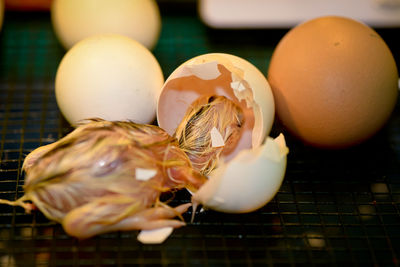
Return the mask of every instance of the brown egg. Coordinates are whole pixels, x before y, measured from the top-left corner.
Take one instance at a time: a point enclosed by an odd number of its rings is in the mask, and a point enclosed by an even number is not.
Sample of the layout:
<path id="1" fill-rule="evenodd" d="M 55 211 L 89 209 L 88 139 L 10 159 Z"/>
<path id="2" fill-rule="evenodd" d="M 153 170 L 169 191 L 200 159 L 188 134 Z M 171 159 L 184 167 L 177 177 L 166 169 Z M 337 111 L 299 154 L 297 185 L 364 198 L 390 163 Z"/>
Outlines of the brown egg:
<path id="1" fill-rule="evenodd" d="M 371 28 L 357 21 L 348 18 L 333 16 L 325 16 L 305 22 L 290 30 L 281 40 L 273 53 L 268 72 L 268 77 L 274 96 L 276 107 L 276 112 L 283 125 L 292 133 L 307 143 L 315 146 L 327 148 L 342 148 L 357 144 L 369 138 L 381 129 L 390 116 L 395 106 L 398 92 L 398 74 L 396 64 L 392 54 L 382 38 Z"/>

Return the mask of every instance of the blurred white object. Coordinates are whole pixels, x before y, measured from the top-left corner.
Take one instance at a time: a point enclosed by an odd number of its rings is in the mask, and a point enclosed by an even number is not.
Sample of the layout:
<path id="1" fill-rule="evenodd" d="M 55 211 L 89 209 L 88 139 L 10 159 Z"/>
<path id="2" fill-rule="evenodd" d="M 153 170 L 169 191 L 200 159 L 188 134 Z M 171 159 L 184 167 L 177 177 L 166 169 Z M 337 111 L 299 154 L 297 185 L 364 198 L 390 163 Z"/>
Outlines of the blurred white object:
<path id="1" fill-rule="evenodd" d="M 154 48 L 158 40 L 161 27 L 161 20 L 158 5 L 155 0 L 115 0 L 111 1 L 107 0 L 53 0 L 51 8 L 51 13 L 52 23 L 56 34 L 63 46 L 67 49 L 71 48 L 74 44 L 83 39 L 90 36 L 100 34 L 118 34 L 127 36 L 137 41 L 150 49 Z"/>
<path id="2" fill-rule="evenodd" d="M 137 238 L 141 243 L 146 244 L 160 244 L 164 242 L 172 233 L 174 228 L 170 227 L 164 227 L 162 228 L 155 229 L 149 230 L 143 230 L 138 234 Z"/>
<path id="3" fill-rule="evenodd" d="M 349 17 L 363 22 L 373 27 L 400 27 L 400 0 L 199 0 L 199 12 L 202 19 L 205 23 L 211 27 L 218 28 L 281 28 L 292 27 L 303 21 L 320 16 L 331 15 L 336 15 Z"/>

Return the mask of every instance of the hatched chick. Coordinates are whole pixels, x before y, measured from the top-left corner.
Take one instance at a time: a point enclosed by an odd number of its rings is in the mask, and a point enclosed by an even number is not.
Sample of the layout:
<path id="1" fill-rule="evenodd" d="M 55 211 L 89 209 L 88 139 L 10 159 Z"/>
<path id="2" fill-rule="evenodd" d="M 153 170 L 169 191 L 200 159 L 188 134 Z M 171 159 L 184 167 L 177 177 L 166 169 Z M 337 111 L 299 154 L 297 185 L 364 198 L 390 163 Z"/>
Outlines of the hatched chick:
<path id="1" fill-rule="evenodd" d="M 169 226 L 176 228 L 184 225 L 184 221 L 172 219 L 186 211 L 190 203 L 173 208 L 160 201 L 160 195 L 164 192 L 185 188 L 196 191 L 207 179 L 192 170 L 190 161 L 184 152 L 180 150 L 176 141 L 159 127 L 151 125 L 141 125 L 130 122 L 112 122 L 96 119 L 78 127 L 68 135 L 56 142 L 39 148 L 30 153 L 24 161 L 23 168 L 26 174 L 24 189 L 26 195 L 15 201 L 2 200 L 0 203 L 22 206 L 28 213 L 35 205 L 47 218 L 60 222 L 67 233 L 78 238 L 86 238 L 106 232 L 121 230 L 146 230 Z M 33 204 L 25 202 L 30 200 Z"/>
<path id="2" fill-rule="evenodd" d="M 216 167 L 220 156 L 226 155 L 234 150 L 241 136 L 242 126 L 244 122 L 244 117 L 242 109 L 232 101 L 223 96 L 204 96 L 199 98 L 190 105 L 183 119 L 177 128 L 174 135 L 179 142 L 179 146 L 188 156 L 192 163 L 194 169 L 202 174 L 206 176 Z M 212 143 L 219 138 L 221 141 L 216 144 Z M 217 138 L 214 138 L 216 134 Z"/>

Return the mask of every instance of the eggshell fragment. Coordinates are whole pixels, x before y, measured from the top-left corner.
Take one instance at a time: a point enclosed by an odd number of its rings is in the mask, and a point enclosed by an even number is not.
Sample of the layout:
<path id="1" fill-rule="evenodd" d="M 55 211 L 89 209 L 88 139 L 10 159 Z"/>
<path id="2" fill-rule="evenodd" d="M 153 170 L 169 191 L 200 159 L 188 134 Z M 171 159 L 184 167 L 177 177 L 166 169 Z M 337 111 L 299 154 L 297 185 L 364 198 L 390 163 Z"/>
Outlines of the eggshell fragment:
<path id="1" fill-rule="evenodd" d="M 173 227 L 164 227 L 162 228 L 155 229 L 149 230 L 143 230 L 138 234 L 137 238 L 141 243 L 146 244 L 158 244 L 162 243 L 171 235 L 173 231 Z"/>
<path id="2" fill-rule="evenodd" d="M 214 127 L 211 131 L 211 137 L 212 147 L 221 147 L 225 145 L 224 139 L 223 138 L 220 132 Z"/>
<path id="3" fill-rule="evenodd" d="M 192 201 L 194 205 L 201 204 L 205 207 L 213 210 L 230 213 L 243 213 L 253 211 L 263 206 L 271 200 L 278 191 L 281 185 L 285 174 L 286 168 L 288 149 L 286 146 L 284 137 L 282 134 L 275 138 L 267 137 L 265 143 L 258 148 L 243 150 L 233 159 L 229 163 L 221 165 L 212 172 L 206 184 L 199 189 L 192 197 Z"/>
<path id="4" fill-rule="evenodd" d="M 124 36 L 111 34 L 112 35 L 98 35 L 87 38 L 79 42 L 67 52 L 61 61 L 56 74 L 55 89 L 57 103 L 64 116 L 73 126 L 82 120 L 95 117 L 107 120 L 130 120 L 137 123 L 151 123 L 155 119 L 157 99 L 164 81 L 162 70 L 158 62 L 151 52 L 138 42 Z"/>
<path id="5" fill-rule="evenodd" d="M 153 169 L 136 168 L 135 171 L 135 177 L 137 180 L 146 181 L 150 179 L 156 175 L 157 174 L 157 170 Z"/>
<path id="6" fill-rule="evenodd" d="M 158 124 L 170 134 L 174 134 L 176 128 L 183 118 L 187 109 L 198 97 L 206 95 L 219 95 L 224 96 L 233 101 L 241 107 L 245 117 L 244 130 L 241 138 L 237 146 L 225 159 L 230 159 L 242 149 L 254 148 L 259 146 L 263 141 L 271 129 L 274 118 L 274 101 L 270 86 L 264 75 L 253 65 L 249 62 L 239 57 L 233 55 L 220 53 L 213 53 L 198 56 L 189 60 L 178 67 L 169 77 L 162 88 L 157 107 L 157 114 Z"/>

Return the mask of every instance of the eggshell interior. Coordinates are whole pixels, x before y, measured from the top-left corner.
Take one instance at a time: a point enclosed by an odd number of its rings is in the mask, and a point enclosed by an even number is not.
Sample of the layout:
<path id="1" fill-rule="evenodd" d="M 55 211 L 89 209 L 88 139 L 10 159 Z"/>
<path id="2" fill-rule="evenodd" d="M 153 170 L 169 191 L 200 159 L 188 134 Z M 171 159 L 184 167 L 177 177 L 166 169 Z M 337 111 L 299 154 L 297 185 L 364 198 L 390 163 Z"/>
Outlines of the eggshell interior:
<path id="1" fill-rule="evenodd" d="M 263 206 L 273 198 L 281 186 L 286 170 L 287 155 L 289 151 L 285 142 L 284 136 L 282 134 L 275 139 L 268 137 L 263 145 L 254 149 L 243 150 L 232 160 L 228 164 L 224 164 L 211 173 L 209 181 L 196 192 L 191 199 L 195 207 L 199 204 L 211 209 L 218 211 L 233 213 L 243 213 L 253 211 Z"/>
<path id="2" fill-rule="evenodd" d="M 157 113 L 158 125 L 172 135 L 184 116 L 187 109 L 198 97 L 205 95 L 222 95 L 233 101 L 242 108 L 245 118 L 242 136 L 236 148 L 227 158 L 231 158 L 243 149 L 257 147 L 264 141 L 265 137 L 271 129 L 274 117 L 274 101 L 270 86 L 264 75 L 253 65 L 244 59 L 228 54 L 215 53 L 213 54 L 207 54 L 196 57 L 184 63 L 175 70 L 166 81 L 161 91 L 157 107 Z"/>

